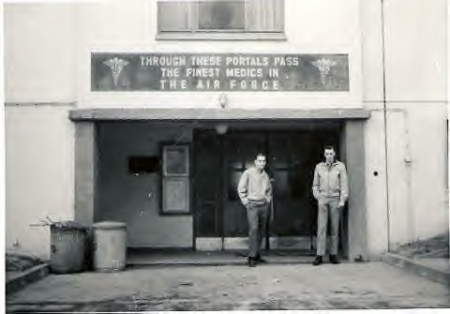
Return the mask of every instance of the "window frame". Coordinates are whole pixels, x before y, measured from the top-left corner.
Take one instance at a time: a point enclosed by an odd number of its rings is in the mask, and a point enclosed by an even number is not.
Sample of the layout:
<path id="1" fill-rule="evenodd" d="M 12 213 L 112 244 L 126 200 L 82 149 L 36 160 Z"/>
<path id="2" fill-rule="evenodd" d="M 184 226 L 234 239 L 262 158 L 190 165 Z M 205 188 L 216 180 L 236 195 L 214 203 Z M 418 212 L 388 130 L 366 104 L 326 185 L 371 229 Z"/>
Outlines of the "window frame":
<path id="1" fill-rule="evenodd" d="M 190 167 L 190 161 L 189 150 L 190 148 L 188 144 L 181 144 L 173 143 L 175 144 L 170 143 L 162 146 L 162 162 L 163 176 L 166 177 L 189 177 L 191 172 Z M 169 157 L 168 159 L 169 150 L 171 150 L 172 149 L 177 149 L 184 152 L 184 158 L 185 156 L 184 163 L 184 172 L 180 173 L 169 172 L 168 169 L 168 163 Z"/>
<path id="2" fill-rule="evenodd" d="M 191 144 L 187 142 L 161 142 L 160 145 L 161 154 L 162 158 L 161 157 L 160 188 L 160 201 L 159 212 L 160 216 L 181 216 L 192 215 L 192 176 L 192 161 L 191 150 L 192 152 Z M 186 185 L 186 209 L 179 210 L 168 208 L 168 202 L 166 198 L 167 187 L 169 183 L 178 182 L 184 182 Z M 167 150 L 174 147 L 181 148 L 186 151 L 186 164 L 187 168 L 185 173 L 166 173 L 166 166 Z"/>
<path id="3" fill-rule="evenodd" d="M 247 30 L 245 18 L 246 14 L 244 12 L 244 29 L 200 29 L 199 26 L 198 16 L 199 4 L 201 2 L 212 2 L 215 0 L 187 0 L 188 6 L 188 21 L 189 27 L 186 31 L 181 30 L 177 31 L 162 31 L 160 26 L 159 17 L 160 11 L 159 4 L 163 2 L 171 2 L 158 0 L 156 3 L 157 8 L 156 25 L 157 32 L 156 36 L 156 40 L 259 40 L 282 41 L 287 40 L 285 33 L 285 7 L 284 0 L 277 0 L 277 3 L 279 3 L 282 14 L 282 25 L 279 31 L 275 31 L 264 30 L 260 31 L 256 30 Z M 243 0 L 245 9 L 247 6 L 247 1 Z"/>

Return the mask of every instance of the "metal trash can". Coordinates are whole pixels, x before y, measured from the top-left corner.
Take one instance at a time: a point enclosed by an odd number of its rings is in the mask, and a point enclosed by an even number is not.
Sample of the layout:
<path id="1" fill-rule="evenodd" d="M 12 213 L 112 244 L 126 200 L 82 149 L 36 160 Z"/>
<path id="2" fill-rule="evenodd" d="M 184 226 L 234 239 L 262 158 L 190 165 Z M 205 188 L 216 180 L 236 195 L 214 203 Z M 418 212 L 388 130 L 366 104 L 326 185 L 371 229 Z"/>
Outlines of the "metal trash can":
<path id="1" fill-rule="evenodd" d="M 93 225 L 93 243 L 94 257 L 93 266 L 95 271 L 116 271 L 125 269 L 126 263 L 126 241 L 127 243 L 126 227 L 125 223 L 110 221 L 103 221 L 105 222 L 100 222 Z"/>
<path id="2" fill-rule="evenodd" d="M 51 237 L 51 249 L 50 268 L 53 273 L 67 273 L 80 272 L 85 270 L 85 253 L 87 232 L 87 228 L 73 221 L 66 221 L 64 222 L 55 222 L 50 225 Z"/>

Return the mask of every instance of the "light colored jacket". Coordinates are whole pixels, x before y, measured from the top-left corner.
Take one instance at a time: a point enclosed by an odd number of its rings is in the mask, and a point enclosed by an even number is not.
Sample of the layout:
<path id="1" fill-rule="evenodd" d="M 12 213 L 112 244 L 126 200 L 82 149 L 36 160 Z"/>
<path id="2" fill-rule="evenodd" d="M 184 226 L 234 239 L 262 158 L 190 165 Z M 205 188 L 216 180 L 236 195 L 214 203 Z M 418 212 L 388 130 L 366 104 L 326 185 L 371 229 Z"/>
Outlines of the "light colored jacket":
<path id="1" fill-rule="evenodd" d="M 346 168 L 344 163 L 336 161 L 329 167 L 325 162 L 318 163 L 315 168 L 313 184 L 312 189 L 314 197 L 318 199 L 321 197 L 339 197 L 340 202 L 345 202 L 348 197 L 348 181 Z"/>
<path id="2" fill-rule="evenodd" d="M 272 196 L 272 188 L 269 177 L 265 171 L 260 172 L 255 166 L 244 171 L 240 179 L 238 186 L 238 193 L 243 205 L 247 206 L 250 201 L 258 203 L 270 203 Z"/>

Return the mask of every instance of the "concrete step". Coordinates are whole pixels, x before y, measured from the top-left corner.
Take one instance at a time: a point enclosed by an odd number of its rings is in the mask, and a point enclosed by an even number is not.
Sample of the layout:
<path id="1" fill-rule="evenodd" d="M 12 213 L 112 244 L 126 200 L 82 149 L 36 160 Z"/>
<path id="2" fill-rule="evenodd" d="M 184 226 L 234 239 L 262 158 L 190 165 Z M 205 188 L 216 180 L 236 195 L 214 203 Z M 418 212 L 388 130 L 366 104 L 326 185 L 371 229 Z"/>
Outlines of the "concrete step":
<path id="1" fill-rule="evenodd" d="M 30 284 L 43 278 L 49 273 L 49 265 L 45 263 L 40 265 L 35 266 L 25 271 L 21 272 L 7 272 L 6 277 L 6 294 L 14 293 L 15 292 Z"/>
<path id="2" fill-rule="evenodd" d="M 392 253 L 387 253 L 382 256 L 382 261 L 388 264 L 401 268 L 428 279 L 434 281 L 450 286 L 450 261 L 446 258 L 417 258 L 415 259 L 407 257 Z"/>
<path id="3" fill-rule="evenodd" d="M 189 265 L 194 266 L 207 266 L 230 265 L 246 265 L 247 261 L 247 257 L 246 252 L 220 251 L 205 252 L 191 251 L 186 252 L 129 252 L 127 258 L 127 266 L 185 266 Z M 268 264 L 296 264 L 313 263 L 314 255 L 309 252 L 270 252 L 262 255 Z"/>

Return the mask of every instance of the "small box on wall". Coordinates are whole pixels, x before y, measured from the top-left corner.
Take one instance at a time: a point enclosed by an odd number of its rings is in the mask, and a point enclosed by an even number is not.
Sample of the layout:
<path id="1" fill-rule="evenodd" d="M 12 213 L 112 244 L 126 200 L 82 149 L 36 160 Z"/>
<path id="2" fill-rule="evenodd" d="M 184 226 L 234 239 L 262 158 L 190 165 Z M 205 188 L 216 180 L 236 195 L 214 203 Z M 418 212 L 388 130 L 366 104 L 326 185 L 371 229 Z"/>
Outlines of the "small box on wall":
<path id="1" fill-rule="evenodd" d="M 160 157 L 154 156 L 129 156 L 128 159 L 128 173 L 133 174 L 143 174 L 158 173 L 161 168 L 161 161 Z"/>

